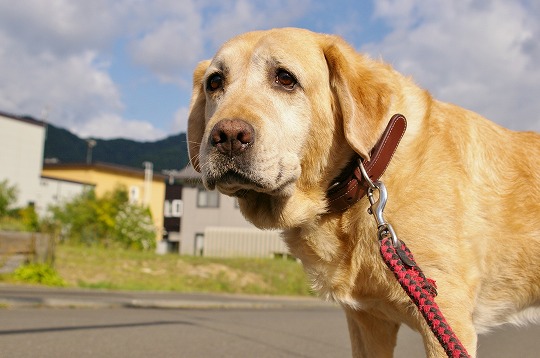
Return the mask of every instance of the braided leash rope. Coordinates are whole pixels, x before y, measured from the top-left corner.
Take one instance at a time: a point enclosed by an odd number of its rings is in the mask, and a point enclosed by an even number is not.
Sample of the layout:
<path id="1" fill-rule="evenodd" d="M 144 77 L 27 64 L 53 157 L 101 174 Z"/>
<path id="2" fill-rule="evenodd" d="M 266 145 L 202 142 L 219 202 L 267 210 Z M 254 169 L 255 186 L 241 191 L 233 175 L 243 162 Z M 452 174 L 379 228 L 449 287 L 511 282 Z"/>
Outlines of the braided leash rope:
<path id="1" fill-rule="evenodd" d="M 380 240 L 380 251 L 384 261 L 393 273 L 402 287 L 418 308 L 429 326 L 448 356 L 452 358 L 465 358 L 469 357 L 468 353 L 447 322 L 433 298 L 437 295 L 435 281 L 427 278 L 425 276 L 414 260 L 413 255 L 403 241 L 399 241 L 399 245 L 396 248 L 391 238 L 385 237 Z"/>
<path id="2" fill-rule="evenodd" d="M 391 224 L 385 220 L 383 213 L 388 199 L 388 194 L 385 186 L 380 180 L 372 181 L 362 163 L 358 164 L 363 178 L 367 185 L 367 195 L 370 205 L 367 212 L 373 216 L 377 225 L 378 237 L 380 244 L 380 252 L 384 261 L 396 278 L 404 290 L 418 308 L 430 328 L 447 354 L 448 358 L 469 358 L 470 356 L 447 322 L 434 299 L 437 294 L 435 281 L 426 278 L 422 271 L 415 261 L 413 255 L 403 241 L 399 240 Z M 378 196 L 373 195 L 378 191 Z"/>

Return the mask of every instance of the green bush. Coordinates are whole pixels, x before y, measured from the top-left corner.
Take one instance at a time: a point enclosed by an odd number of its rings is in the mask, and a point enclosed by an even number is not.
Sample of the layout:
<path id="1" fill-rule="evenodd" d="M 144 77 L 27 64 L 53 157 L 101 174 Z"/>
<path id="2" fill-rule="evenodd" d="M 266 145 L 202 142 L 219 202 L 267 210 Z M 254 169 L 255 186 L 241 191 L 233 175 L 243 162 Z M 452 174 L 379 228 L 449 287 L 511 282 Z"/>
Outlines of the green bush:
<path id="1" fill-rule="evenodd" d="M 5 231 L 18 231 L 16 232 L 26 231 L 24 223 L 18 218 L 11 216 L 7 216 L 3 217 L 0 217 L 0 230 Z"/>
<path id="2" fill-rule="evenodd" d="M 0 181 L 0 230 L 15 231 L 22 231 L 37 232 L 40 228 L 40 223 L 37 214 L 33 205 L 29 205 L 23 208 L 14 208 L 13 205 L 17 200 L 18 190 L 15 185 L 10 186 L 7 180 Z"/>
<path id="3" fill-rule="evenodd" d="M 14 271 L 13 276 L 16 280 L 21 281 L 27 283 L 48 285 L 49 286 L 64 286 L 66 285 L 64 281 L 58 274 L 54 268 L 49 265 L 45 264 L 32 263 L 30 264 L 24 265 L 18 268 Z"/>
<path id="4" fill-rule="evenodd" d="M 62 205 L 51 208 L 52 216 L 50 226 L 56 226 L 62 234 L 64 241 L 89 245 L 99 245 L 107 247 L 114 246 L 144 250 L 150 250 L 155 248 L 155 231 L 149 209 L 129 203 L 127 189 L 120 187 L 98 198 L 93 190 L 88 191 Z"/>
<path id="5" fill-rule="evenodd" d="M 40 224 L 38 216 L 33 205 L 28 205 L 27 207 L 23 208 L 17 210 L 17 216 L 21 222 L 25 231 L 36 232 L 40 230 Z"/>
<path id="6" fill-rule="evenodd" d="M 149 209 L 134 205 L 124 204 L 116 215 L 115 236 L 116 240 L 125 247 L 134 248 L 141 250 L 150 250 L 155 249 L 156 245 L 154 226 Z"/>
<path id="7" fill-rule="evenodd" d="M 7 180 L 0 181 L 0 218 L 8 215 L 10 207 L 17 201 L 18 190 L 16 186 L 10 186 Z"/>

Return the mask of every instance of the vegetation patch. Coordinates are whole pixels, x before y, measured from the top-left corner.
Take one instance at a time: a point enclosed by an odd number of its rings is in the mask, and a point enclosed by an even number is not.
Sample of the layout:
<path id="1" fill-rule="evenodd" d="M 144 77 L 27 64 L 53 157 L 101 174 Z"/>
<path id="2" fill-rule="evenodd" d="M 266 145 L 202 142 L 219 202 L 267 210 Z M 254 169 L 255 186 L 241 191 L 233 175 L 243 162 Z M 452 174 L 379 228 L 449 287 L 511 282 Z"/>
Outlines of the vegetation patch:
<path id="1" fill-rule="evenodd" d="M 77 244 L 98 245 L 106 247 L 119 247 L 128 249 L 151 250 L 155 249 L 155 230 L 149 208 L 129 203 L 127 188 L 123 187 L 118 187 L 98 198 L 93 190 L 86 191 L 72 200 L 50 208 L 52 215 L 48 222 L 49 231 L 61 232 L 61 241 Z"/>
<path id="2" fill-rule="evenodd" d="M 105 289 L 198 292 L 233 293 L 281 295 L 310 295 L 306 277 L 300 264 L 295 261 L 278 259 L 229 258 L 225 259 L 184 256 L 175 254 L 159 255 L 149 252 L 98 247 L 100 246 L 60 245 L 57 249 L 55 267 L 68 286 Z"/>
<path id="3" fill-rule="evenodd" d="M 19 281 L 25 283 L 36 284 L 40 284 L 50 286 L 64 286 L 66 285 L 64 281 L 58 274 L 56 270 L 47 264 L 41 264 L 33 263 L 31 264 L 24 265 L 15 270 L 12 277 L 15 281 Z"/>

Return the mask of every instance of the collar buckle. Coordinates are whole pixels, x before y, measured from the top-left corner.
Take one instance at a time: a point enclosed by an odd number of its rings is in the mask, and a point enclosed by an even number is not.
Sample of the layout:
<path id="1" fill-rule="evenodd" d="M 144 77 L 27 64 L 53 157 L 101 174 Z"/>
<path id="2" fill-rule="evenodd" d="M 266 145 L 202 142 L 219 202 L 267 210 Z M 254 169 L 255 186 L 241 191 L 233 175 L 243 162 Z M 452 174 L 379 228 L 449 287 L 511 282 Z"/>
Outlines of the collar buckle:
<path id="1" fill-rule="evenodd" d="M 332 183 L 327 190 L 326 195 L 328 202 L 328 207 L 327 212 L 331 213 L 344 211 L 359 201 L 362 197 L 366 195 L 368 188 L 376 188 L 375 184 L 385 171 L 396 150 L 398 145 L 406 130 L 406 120 L 404 116 L 400 114 L 394 114 L 390 120 L 388 125 L 383 134 L 371 152 L 371 157 L 369 162 L 365 162 L 360 158 L 344 169 L 344 173 L 340 174 Z"/>

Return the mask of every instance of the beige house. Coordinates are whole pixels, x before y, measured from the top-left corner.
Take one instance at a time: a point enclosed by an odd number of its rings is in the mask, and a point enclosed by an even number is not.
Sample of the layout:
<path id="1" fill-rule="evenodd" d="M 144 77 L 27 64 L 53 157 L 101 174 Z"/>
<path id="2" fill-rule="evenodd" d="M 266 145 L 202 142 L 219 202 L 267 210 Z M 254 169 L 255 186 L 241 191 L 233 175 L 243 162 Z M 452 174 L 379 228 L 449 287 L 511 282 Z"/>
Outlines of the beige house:
<path id="1" fill-rule="evenodd" d="M 59 179 L 94 186 L 96 195 L 100 196 L 113 190 L 120 185 L 125 187 L 128 191 L 129 195 L 129 200 L 133 203 L 144 205 L 149 207 L 152 214 L 153 221 L 157 231 L 156 239 L 161 241 L 163 224 L 163 206 L 165 191 L 165 176 L 160 174 L 154 174 L 149 170 L 135 169 L 128 167 L 113 164 L 101 163 L 81 164 L 83 163 L 58 163 L 54 164 L 44 164 L 42 174 L 43 177 L 50 179 Z"/>

